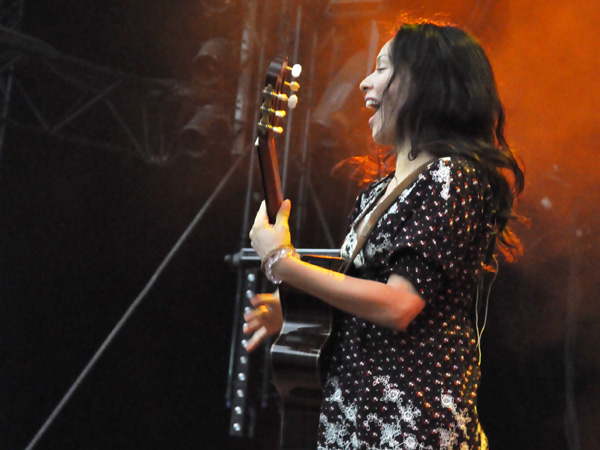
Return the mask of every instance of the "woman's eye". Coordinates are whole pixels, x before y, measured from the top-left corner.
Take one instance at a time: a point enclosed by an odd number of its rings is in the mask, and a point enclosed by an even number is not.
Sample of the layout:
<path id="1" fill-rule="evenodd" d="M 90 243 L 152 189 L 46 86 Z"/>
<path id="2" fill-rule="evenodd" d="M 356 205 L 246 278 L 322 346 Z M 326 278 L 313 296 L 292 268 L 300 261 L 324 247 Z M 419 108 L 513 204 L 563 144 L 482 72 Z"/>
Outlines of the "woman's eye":
<path id="1" fill-rule="evenodd" d="M 384 71 L 385 70 L 387 69 L 384 67 L 378 67 L 377 69 L 376 67 L 376 72 L 380 73 Z"/>

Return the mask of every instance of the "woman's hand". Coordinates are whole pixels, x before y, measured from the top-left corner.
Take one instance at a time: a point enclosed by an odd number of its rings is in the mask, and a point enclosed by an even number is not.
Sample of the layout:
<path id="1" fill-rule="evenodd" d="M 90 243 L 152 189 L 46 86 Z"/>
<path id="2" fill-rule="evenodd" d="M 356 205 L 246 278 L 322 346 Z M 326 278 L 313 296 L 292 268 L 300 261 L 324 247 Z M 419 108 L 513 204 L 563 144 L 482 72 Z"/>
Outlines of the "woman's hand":
<path id="1" fill-rule="evenodd" d="M 266 209 L 266 203 L 263 201 L 255 218 L 254 224 L 249 234 L 252 246 L 262 260 L 260 261 L 264 261 L 265 257 L 274 250 L 287 245 L 291 245 L 291 240 L 288 221 L 291 208 L 291 204 L 290 200 L 284 200 L 277 214 L 275 224 L 271 225 L 269 222 Z"/>
<path id="2" fill-rule="evenodd" d="M 254 308 L 244 314 L 245 323 L 243 327 L 244 334 L 252 334 L 245 347 L 249 353 L 254 350 L 270 336 L 278 333 L 281 329 L 283 322 L 282 312 L 279 295 L 279 290 L 272 294 L 256 294 L 250 301 Z"/>

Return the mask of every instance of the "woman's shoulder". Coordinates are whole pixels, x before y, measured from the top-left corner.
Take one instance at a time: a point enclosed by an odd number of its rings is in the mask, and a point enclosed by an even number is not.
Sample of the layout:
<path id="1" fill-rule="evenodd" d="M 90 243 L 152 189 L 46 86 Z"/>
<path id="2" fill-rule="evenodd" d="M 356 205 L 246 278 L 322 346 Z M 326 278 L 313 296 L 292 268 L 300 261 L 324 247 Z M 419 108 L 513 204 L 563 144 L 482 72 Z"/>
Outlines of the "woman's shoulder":
<path id="1" fill-rule="evenodd" d="M 432 172 L 443 170 L 444 171 L 448 171 L 452 174 L 474 174 L 480 172 L 480 168 L 475 162 L 463 157 L 457 156 L 446 156 L 433 159 L 427 166 L 427 171 Z"/>
<path id="2" fill-rule="evenodd" d="M 445 180 L 449 181 L 450 183 L 463 181 L 468 183 L 475 182 L 483 176 L 483 170 L 477 163 L 466 158 L 454 156 L 447 156 L 434 159 L 429 163 L 424 173 L 429 175 L 433 179 L 438 181 Z"/>
<path id="3" fill-rule="evenodd" d="M 453 156 L 436 157 L 428 162 L 418 175 L 415 182 L 411 185 L 426 185 L 432 183 L 440 183 L 443 187 L 442 191 L 444 198 L 446 193 L 451 185 L 472 186 L 479 186 L 483 173 L 480 167 L 474 162 L 463 157 Z M 361 190 L 358 199 L 364 202 L 385 188 L 394 176 L 395 172 L 393 171 L 370 183 Z"/>
<path id="4" fill-rule="evenodd" d="M 490 186 L 484 180 L 483 170 L 474 162 L 464 158 L 453 156 L 439 157 L 430 162 L 419 178 L 424 185 L 434 184 L 437 189 L 433 189 L 445 200 L 449 200 L 453 196 L 461 196 L 484 190 Z"/>

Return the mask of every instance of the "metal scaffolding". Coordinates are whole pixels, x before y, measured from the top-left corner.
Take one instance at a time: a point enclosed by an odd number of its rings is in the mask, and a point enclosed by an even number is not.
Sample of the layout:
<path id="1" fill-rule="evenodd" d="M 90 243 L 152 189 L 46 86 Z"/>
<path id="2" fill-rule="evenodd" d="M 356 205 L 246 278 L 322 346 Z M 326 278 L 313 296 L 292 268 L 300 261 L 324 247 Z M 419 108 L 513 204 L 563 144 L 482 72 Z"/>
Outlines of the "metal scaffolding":
<path id="1" fill-rule="evenodd" d="M 151 164 L 163 164 L 187 150 L 179 145 L 179 133 L 198 105 L 210 99 L 219 99 L 222 94 L 209 88 L 181 80 L 148 78 L 101 66 L 64 54 L 38 39 L 21 33 L 14 27 L 0 26 L 0 79 L 2 83 L 2 109 L 0 137 L 10 128 L 25 130 L 87 147 L 133 154 Z"/>

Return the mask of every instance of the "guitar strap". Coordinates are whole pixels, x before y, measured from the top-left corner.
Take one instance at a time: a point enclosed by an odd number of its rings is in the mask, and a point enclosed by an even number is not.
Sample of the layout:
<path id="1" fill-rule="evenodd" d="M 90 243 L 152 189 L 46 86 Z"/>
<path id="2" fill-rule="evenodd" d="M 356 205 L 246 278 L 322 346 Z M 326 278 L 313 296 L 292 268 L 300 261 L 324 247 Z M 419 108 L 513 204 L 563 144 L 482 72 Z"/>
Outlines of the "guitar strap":
<path id="1" fill-rule="evenodd" d="M 411 185 L 432 161 L 428 161 L 418 167 L 405 178 L 404 178 L 402 182 L 395 187 L 393 191 L 378 204 L 358 236 L 358 241 L 354 251 L 350 259 L 344 262 L 340 271 L 342 273 L 346 273 L 354 260 L 362 248 L 375 225 L 384 213 L 391 205 L 402 193 L 407 187 Z"/>

